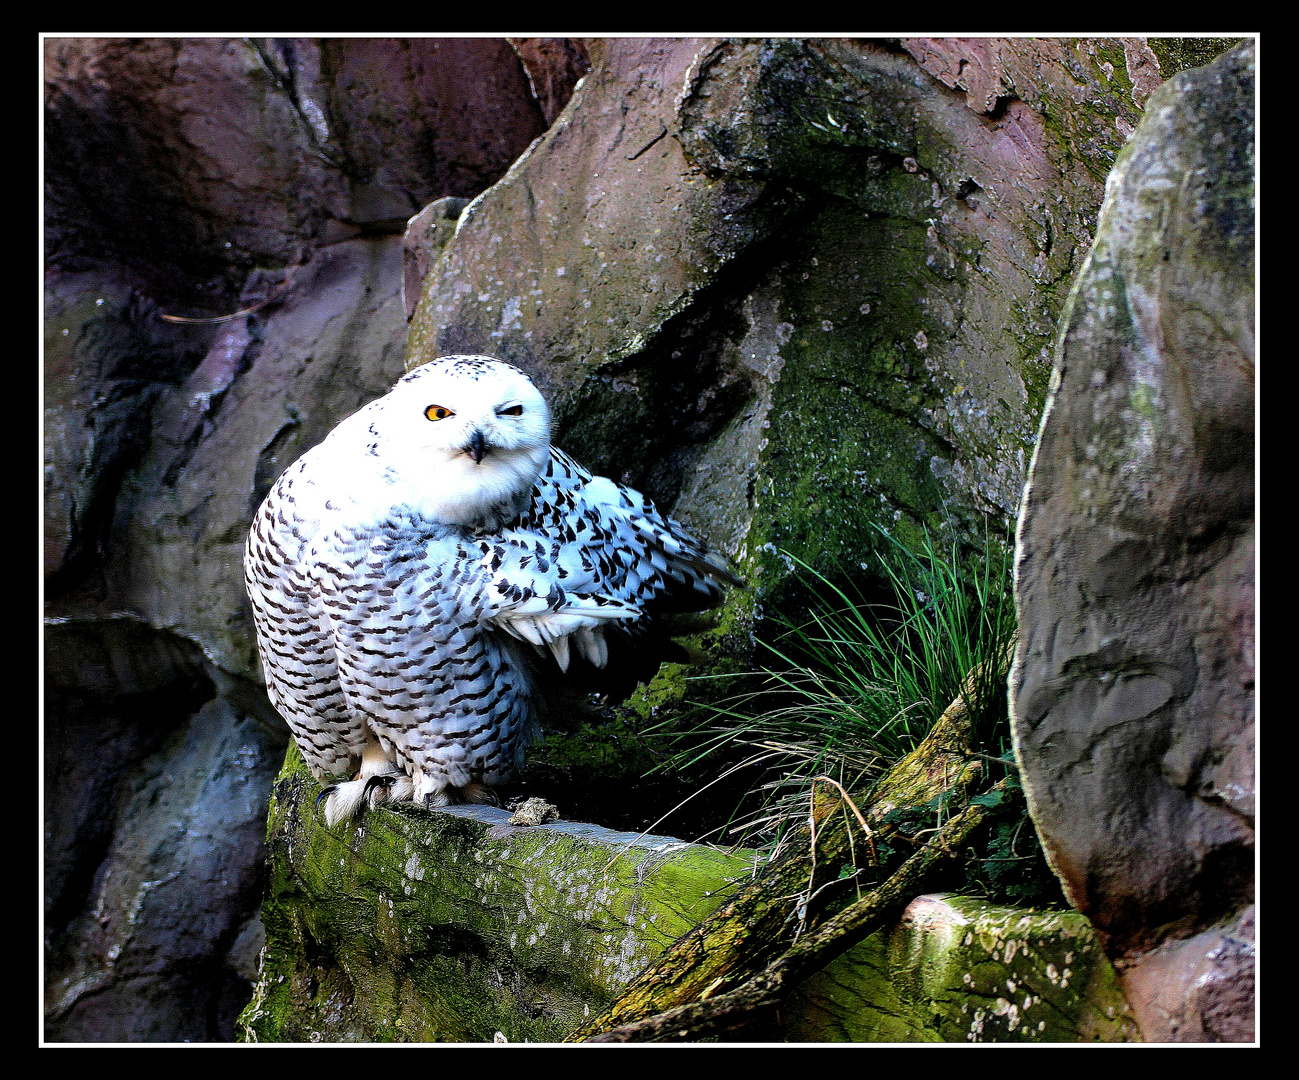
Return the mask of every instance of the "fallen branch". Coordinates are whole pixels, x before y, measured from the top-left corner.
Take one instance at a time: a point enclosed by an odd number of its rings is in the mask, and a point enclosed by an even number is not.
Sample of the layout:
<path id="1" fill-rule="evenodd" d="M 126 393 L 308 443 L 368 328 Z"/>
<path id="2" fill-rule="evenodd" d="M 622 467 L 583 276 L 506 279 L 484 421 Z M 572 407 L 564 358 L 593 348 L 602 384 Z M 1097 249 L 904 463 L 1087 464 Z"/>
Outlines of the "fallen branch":
<path id="1" fill-rule="evenodd" d="M 591 1042 L 622 1042 L 696 1039 L 742 1029 L 764 1021 L 798 984 L 880 928 L 897 919 L 913 897 L 923 892 L 935 868 L 958 858 L 960 849 L 988 812 L 982 805 L 971 805 L 955 817 L 881 885 L 801 939 L 767 967 L 734 990 L 605 1031 L 586 1039 Z M 1002 780 L 993 790 L 1005 786 Z"/>
<path id="2" fill-rule="evenodd" d="M 605 1011 L 568 1036 L 568 1041 L 584 1041 L 677 1014 L 677 1009 L 708 1005 L 707 1016 L 734 993 L 759 994 L 755 1001 L 765 1002 L 772 991 L 759 982 L 774 970 L 781 972 L 778 986 L 787 984 L 793 969 L 779 965 L 798 962 L 809 942 L 820 941 L 818 924 L 830 924 L 863 904 L 884 904 L 876 926 L 896 914 L 923 888 L 911 884 L 919 866 L 933 867 L 935 845 L 951 844 L 949 829 L 965 816 L 958 814 L 887 881 L 831 920 L 833 904 L 843 904 L 843 891 L 830 888 L 847 862 L 856 867 L 854 829 L 861 828 L 862 849 L 874 852 L 877 838 L 889 832 L 882 819 L 895 808 L 923 805 L 940 795 L 957 811 L 964 806 L 984 771 L 979 759 L 969 753 L 971 722 L 965 699 L 983 673 L 975 671 L 964 682 L 961 694 L 949 705 L 924 741 L 875 784 L 866 796 L 832 795 L 825 785 L 814 784 L 810 820 L 790 834 L 777 857 L 750 883 L 669 948 Z M 741 988 L 710 997 L 721 986 L 738 984 Z M 899 901 L 892 890 L 915 889 Z M 679 1035 L 635 1035 L 639 1038 L 686 1037 Z M 735 1017 L 749 1009 L 736 1005 Z"/>

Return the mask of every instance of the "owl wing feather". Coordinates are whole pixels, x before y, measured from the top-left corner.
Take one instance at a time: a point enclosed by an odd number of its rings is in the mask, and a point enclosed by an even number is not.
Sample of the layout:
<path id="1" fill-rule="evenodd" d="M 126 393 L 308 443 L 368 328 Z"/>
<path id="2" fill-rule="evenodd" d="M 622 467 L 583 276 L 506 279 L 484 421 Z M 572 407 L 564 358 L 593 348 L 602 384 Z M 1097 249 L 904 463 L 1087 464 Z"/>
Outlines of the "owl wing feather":
<path id="1" fill-rule="evenodd" d="M 530 507 L 518 520 L 498 534 L 514 559 L 504 572 L 511 581 L 529 579 L 529 589 L 538 597 L 542 586 L 535 575 L 546 575 L 566 600 L 564 608 L 544 611 L 538 598 L 495 619 L 495 623 L 515 636 L 549 648 L 563 670 L 567 670 L 571 642 L 595 667 L 604 667 L 608 654 L 603 632 L 614 625 L 628 627 L 648 609 L 700 610 L 717 604 L 726 585 L 740 582 L 724 563 L 676 521 L 661 514 L 645 496 L 603 477 L 594 476 L 562 451 L 552 447 L 549 465 L 534 487 Z"/>
<path id="2" fill-rule="evenodd" d="M 571 547 L 578 553 L 583 573 L 582 585 L 634 606 L 670 601 L 686 610 L 700 610 L 715 605 L 722 597 L 725 586 L 742 584 L 724 561 L 676 521 L 660 512 L 645 496 L 607 478 L 594 476 L 562 451 L 552 447 L 550 464 L 534 488 L 532 506 L 523 524 L 564 542 L 556 548 Z"/>

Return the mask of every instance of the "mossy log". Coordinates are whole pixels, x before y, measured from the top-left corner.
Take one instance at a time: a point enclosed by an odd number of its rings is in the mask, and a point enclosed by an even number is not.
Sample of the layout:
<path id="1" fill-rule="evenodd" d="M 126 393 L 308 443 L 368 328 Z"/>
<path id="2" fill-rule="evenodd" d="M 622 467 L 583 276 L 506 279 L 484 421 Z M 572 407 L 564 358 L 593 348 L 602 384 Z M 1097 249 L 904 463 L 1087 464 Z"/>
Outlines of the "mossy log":
<path id="1" fill-rule="evenodd" d="M 756 879 L 680 939 L 632 983 L 609 1009 L 570 1035 L 568 1041 L 678 1038 L 746 1026 L 802 979 L 902 911 L 908 901 L 928 886 L 935 868 L 951 861 L 951 855 L 982 820 L 984 809 L 966 805 L 984 772 L 982 760 L 970 750 L 972 723 L 966 697 L 971 696 L 979 673 L 970 673 L 961 691 L 920 745 L 860 796 L 851 796 L 831 781 L 815 783 L 807 822 L 794 831 Z M 927 804 L 942 794 L 953 818 L 881 885 L 847 905 L 856 871 L 878 866 L 877 836 L 907 842 L 883 820 L 894 809 Z"/>

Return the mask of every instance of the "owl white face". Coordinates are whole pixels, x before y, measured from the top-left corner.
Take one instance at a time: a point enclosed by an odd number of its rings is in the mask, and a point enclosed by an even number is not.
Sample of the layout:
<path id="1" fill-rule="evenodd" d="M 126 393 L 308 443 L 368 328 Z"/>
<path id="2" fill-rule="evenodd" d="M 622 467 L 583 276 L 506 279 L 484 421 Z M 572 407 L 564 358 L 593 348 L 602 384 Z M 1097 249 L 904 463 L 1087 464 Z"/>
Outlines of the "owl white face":
<path id="1" fill-rule="evenodd" d="M 383 501 L 400 502 L 446 524 L 495 527 L 522 511 L 550 453 L 550 413 L 542 396 L 525 372 L 498 360 L 480 356 L 442 357 L 407 374 L 383 397 L 348 419 L 351 453 L 357 453 L 356 440 L 365 440 L 364 456 L 380 468 Z"/>

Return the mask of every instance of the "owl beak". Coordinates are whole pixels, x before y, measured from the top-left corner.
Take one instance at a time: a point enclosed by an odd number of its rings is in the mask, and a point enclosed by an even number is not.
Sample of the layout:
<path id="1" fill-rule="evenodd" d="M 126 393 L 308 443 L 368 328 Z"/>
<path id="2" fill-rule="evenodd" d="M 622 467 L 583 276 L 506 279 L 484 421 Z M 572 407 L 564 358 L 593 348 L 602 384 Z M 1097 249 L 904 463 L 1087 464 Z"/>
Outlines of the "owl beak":
<path id="1" fill-rule="evenodd" d="M 473 457 L 476 464 L 480 464 L 487 451 L 487 446 L 481 429 L 475 429 L 469 441 L 464 448 L 464 452 Z"/>

